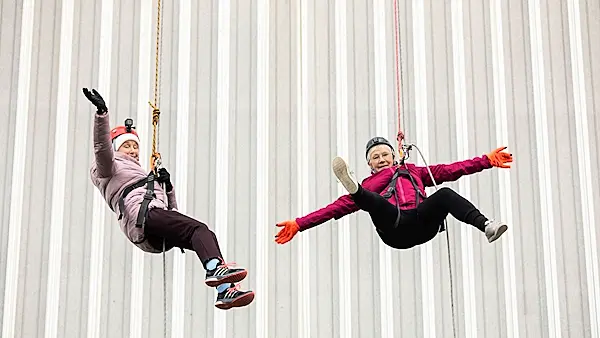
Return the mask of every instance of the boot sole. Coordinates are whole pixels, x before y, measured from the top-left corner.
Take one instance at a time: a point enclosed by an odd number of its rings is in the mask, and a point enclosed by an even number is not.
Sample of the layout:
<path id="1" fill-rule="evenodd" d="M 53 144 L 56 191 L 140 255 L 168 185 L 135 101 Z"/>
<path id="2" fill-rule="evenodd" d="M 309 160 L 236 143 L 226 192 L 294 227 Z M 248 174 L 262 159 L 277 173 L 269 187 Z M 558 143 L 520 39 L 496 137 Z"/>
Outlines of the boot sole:
<path id="1" fill-rule="evenodd" d="M 235 307 L 243 307 L 248 305 L 253 302 L 254 296 L 254 292 L 250 292 L 237 298 L 232 301 L 233 302 L 227 303 L 216 303 L 215 306 L 216 307 L 223 310 L 227 310 L 232 308 Z"/>
<path id="2" fill-rule="evenodd" d="M 497 230 L 494 235 L 489 239 L 489 243 L 491 243 L 498 239 L 503 233 L 507 231 L 508 228 L 507 225 L 501 225 Z"/>
<path id="3" fill-rule="evenodd" d="M 240 271 L 240 272 L 233 274 L 229 275 L 226 277 L 220 279 L 216 279 L 210 278 L 205 280 L 205 284 L 210 287 L 215 287 L 221 284 L 228 283 L 236 283 L 242 281 L 247 275 L 247 271 Z"/>
<path id="4" fill-rule="evenodd" d="M 353 194 L 358 190 L 358 186 L 353 180 L 348 172 L 348 167 L 345 161 L 340 157 L 335 157 L 332 162 L 333 171 L 335 175 L 348 193 Z"/>

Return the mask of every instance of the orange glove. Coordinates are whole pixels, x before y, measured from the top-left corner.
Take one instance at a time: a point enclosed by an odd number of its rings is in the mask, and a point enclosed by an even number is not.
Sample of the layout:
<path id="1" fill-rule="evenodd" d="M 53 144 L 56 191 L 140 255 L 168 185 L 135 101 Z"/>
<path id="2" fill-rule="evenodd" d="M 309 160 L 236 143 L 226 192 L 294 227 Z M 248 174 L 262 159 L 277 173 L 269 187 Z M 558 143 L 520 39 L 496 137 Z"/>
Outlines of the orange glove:
<path id="1" fill-rule="evenodd" d="M 511 163 L 513 159 L 511 154 L 501 151 L 507 148 L 508 147 L 504 146 L 496 149 L 488 154 L 486 155 L 489 159 L 492 166 L 502 168 L 510 168 L 510 165 L 505 164 L 507 163 Z"/>
<path id="2" fill-rule="evenodd" d="M 283 227 L 278 233 L 275 237 L 278 244 L 283 244 L 289 241 L 296 235 L 299 230 L 299 226 L 295 220 L 289 220 L 277 224 L 278 227 Z"/>

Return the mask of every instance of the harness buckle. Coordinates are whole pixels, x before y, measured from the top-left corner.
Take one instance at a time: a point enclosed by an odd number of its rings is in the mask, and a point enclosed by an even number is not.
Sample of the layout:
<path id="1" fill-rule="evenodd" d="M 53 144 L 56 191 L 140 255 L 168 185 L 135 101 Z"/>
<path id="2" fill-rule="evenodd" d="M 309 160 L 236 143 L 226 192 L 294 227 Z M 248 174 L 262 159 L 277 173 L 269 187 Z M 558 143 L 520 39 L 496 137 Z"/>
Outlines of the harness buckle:
<path id="1" fill-rule="evenodd" d="M 146 191 L 143 198 L 145 200 L 150 200 L 154 199 L 155 195 L 154 193 L 149 190 L 146 190 Z"/>

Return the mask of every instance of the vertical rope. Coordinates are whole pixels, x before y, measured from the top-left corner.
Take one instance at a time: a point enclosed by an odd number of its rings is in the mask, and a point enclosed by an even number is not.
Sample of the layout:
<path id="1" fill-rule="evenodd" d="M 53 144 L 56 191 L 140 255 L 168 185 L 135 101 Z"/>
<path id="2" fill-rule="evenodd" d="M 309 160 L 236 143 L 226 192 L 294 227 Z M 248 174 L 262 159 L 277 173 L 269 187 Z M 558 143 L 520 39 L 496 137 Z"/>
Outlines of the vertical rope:
<path id="1" fill-rule="evenodd" d="M 162 30 L 162 0 L 157 0 L 156 32 L 155 55 L 154 93 L 153 102 L 148 102 L 152 108 L 152 125 L 153 129 L 152 142 L 152 152 L 150 160 L 150 167 L 151 171 L 156 173 L 155 170 L 157 166 L 160 166 L 160 153 L 158 153 L 158 126 L 160 114 L 159 106 L 161 82 L 161 71 L 162 41 L 161 36 Z M 162 261 L 163 275 L 163 332 L 164 338 L 167 338 L 167 304 L 166 261 L 166 241 L 163 237 Z"/>
<path id="2" fill-rule="evenodd" d="M 167 300 L 166 293 L 167 289 L 166 280 L 166 239 L 163 238 L 162 264 L 163 270 L 163 319 L 164 317 L 163 326 L 163 330 L 164 338 L 168 337 L 167 336 Z"/>
<path id="3" fill-rule="evenodd" d="M 154 93 L 154 105 L 158 107 L 159 93 L 159 88 L 158 84 L 159 80 L 159 68 L 160 38 L 161 28 L 160 30 L 161 24 L 161 0 L 157 0 L 157 18 L 156 35 L 155 58 L 155 70 Z"/>
<path id="4" fill-rule="evenodd" d="M 403 106 L 404 98 L 401 94 L 401 85 L 403 78 L 401 52 L 401 42 L 399 20 L 399 14 L 398 1 L 394 0 L 393 4 L 394 8 L 394 21 L 396 68 L 397 107 L 398 133 L 397 137 L 398 145 L 398 150 L 400 150 L 405 136 L 401 128 L 402 127 L 401 122 L 401 107 Z M 456 320 L 455 316 L 454 297 L 453 284 L 452 263 L 451 259 L 449 234 L 447 230 L 446 232 L 447 246 L 450 286 L 451 307 L 452 315 L 452 325 L 454 337 L 456 337 L 456 328 L 455 324 Z M 415 146 L 422 158 L 431 176 L 432 181 L 434 184 L 437 191 L 438 188 L 434 178 L 424 157 L 420 150 Z M 444 224 L 447 222 L 444 219 Z"/>
<path id="5" fill-rule="evenodd" d="M 404 138 L 404 133 L 402 132 L 401 115 L 401 85 L 400 78 L 402 74 L 401 68 L 400 53 L 400 45 L 399 16 L 397 0 L 394 0 L 393 7 L 394 5 L 394 19 L 395 47 L 396 73 L 397 104 L 397 122 L 398 124 L 397 129 L 398 133 L 397 136 L 398 148 L 398 152 L 401 148 Z"/>
<path id="6" fill-rule="evenodd" d="M 154 89 L 154 101 L 149 103 L 153 110 L 152 115 L 153 136 L 152 137 L 152 152 L 150 162 L 151 171 L 154 171 L 156 166 L 160 163 L 160 154 L 157 150 L 158 128 L 160 113 L 159 105 L 160 93 L 160 75 L 161 37 L 162 4 L 161 0 L 157 0 L 157 17 L 156 34 L 155 57 L 155 66 Z"/>

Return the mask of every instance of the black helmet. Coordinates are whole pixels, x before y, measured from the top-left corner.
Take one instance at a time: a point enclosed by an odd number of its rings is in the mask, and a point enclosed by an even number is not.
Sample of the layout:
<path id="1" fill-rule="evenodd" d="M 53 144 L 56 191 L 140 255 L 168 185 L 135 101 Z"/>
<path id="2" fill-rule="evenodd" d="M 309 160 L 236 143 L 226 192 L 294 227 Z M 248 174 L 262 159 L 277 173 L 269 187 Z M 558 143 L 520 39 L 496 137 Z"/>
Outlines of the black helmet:
<path id="1" fill-rule="evenodd" d="M 394 149 L 394 148 L 390 142 L 386 139 L 382 137 L 375 137 L 373 138 L 367 142 L 366 147 L 365 156 L 368 161 L 368 154 L 370 149 L 378 145 L 383 144 L 384 144 L 390 147 L 393 153 Z"/>

